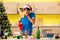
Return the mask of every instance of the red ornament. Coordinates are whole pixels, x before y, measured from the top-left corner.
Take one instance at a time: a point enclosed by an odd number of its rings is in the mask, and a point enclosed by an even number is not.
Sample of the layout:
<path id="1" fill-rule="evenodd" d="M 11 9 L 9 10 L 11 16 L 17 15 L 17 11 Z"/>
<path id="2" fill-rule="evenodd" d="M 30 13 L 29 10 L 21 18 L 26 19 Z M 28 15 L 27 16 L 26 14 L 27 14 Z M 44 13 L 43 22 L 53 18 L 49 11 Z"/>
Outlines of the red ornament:
<path id="1" fill-rule="evenodd" d="M 21 31 L 23 29 L 23 25 L 19 23 L 18 22 L 18 26 Z"/>
<path id="2" fill-rule="evenodd" d="M 4 16 L 1 17 L 4 19 Z"/>

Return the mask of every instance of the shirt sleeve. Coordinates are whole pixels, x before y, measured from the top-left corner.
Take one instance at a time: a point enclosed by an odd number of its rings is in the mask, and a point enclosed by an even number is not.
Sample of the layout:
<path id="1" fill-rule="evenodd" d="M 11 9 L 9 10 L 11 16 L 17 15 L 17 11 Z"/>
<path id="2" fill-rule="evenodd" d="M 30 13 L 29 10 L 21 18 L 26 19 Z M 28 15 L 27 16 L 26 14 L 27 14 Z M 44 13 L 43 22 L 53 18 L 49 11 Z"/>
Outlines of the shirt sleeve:
<path id="1" fill-rule="evenodd" d="M 35 18 L 35 13 L 31 13 L 30 17 L 31 15 L 31 18 Z"/>

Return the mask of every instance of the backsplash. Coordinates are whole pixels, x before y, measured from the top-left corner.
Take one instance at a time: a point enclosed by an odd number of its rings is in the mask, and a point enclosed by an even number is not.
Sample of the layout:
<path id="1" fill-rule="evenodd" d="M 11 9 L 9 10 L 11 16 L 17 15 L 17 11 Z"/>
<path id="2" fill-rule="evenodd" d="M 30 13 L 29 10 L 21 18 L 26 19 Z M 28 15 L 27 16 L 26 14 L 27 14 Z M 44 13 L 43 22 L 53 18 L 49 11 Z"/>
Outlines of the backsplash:
<path id="1" fill-rule="evenodd" d="M 40 20 L 39 23 L 40 21 L 40 25 L 47 26 L 51 26 L 49 25 L 54 26 L 59 26 L 60 24 L 60 15 L 58 14 L 54 15 L 56 14 L 53 15 L 53 14 L 48 15 L 50 14 L 36 14 L 36 23 L 37 25 L 37 21 Z M 8 13 L 8 18 L 11 24 L 17 24 L 18 22 L 19 15 L 17 14 L 11 14 L 9 15 Z"/>

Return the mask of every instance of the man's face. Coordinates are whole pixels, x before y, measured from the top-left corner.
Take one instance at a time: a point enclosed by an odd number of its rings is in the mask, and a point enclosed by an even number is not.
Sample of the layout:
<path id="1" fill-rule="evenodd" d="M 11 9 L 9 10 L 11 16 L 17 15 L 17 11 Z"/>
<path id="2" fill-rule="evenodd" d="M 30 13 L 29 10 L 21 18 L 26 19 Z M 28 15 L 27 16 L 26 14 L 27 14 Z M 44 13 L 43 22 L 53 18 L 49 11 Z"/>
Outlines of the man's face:
<path id="1" fill-rule="evenodd" d="M 30 10 L 26 9 L 24 9 L 24 13 L 27 14 L 25 13 L 29 14 L 30 12 Z"/>

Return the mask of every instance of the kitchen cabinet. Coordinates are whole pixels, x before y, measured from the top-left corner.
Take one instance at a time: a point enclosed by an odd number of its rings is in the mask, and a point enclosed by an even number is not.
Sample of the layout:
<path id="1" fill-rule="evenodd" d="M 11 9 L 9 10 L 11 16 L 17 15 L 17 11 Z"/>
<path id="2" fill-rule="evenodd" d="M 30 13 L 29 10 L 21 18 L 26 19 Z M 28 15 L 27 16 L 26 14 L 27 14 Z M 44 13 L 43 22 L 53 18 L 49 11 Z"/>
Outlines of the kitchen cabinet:
<path id="1" fill-rule="evenodd" d="M 35 5 L 35 13 L 40 14 L 60 14 L 60 4 L 59 6 L 60 3 L 56 2 L 36 2 Z"/>
<path id="2" fill-rule="evenodd" d="M 6 9 L 6 13 L 11 14 L 17 14 L 17 9 L 18 7 L 22 9 L 24 6 L 24 5 L 28 4 L 32 6 L 33 11 L 37 14 L 60 14 L 60 2 L 5 2 L 4 5 Z"/>
<path id="3" fill-rule="evenodd" d="M 5 2 L 4 4 L 6 11 L 7 14 L 17 14 L 17 2 Z"/>

